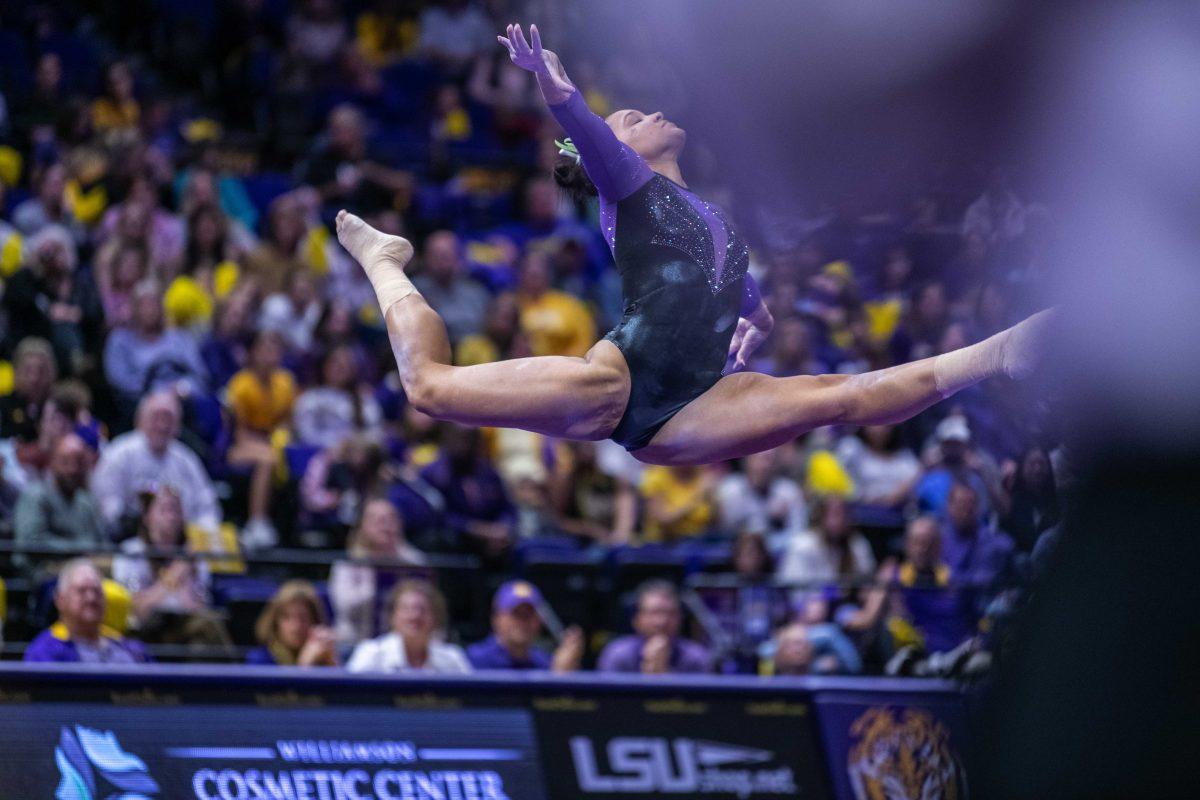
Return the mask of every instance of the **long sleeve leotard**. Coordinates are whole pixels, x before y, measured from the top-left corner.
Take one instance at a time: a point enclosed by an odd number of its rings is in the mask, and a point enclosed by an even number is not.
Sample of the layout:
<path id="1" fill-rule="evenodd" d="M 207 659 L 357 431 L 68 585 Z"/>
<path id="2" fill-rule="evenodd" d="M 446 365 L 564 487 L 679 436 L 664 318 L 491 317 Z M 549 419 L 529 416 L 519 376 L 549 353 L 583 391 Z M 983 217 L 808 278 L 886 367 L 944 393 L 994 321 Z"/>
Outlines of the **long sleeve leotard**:
<path id="1" fill-rule="evenodd" d="M 645 446 L 673 415 L 720 380 L 739 315 L 751 313 L 759 302 L 758 290 L 748 272 L 748 247 L 721 211 L 665 176 L 655 173 L 637 153 L 619 141 L 606 123 L 589 110 L 577 90 L 564 102 L 549 107 L 579 151 L 583 167 L 599 191 L 602 232 L 613 254 L 622 283 L 624 311 L 621 321 L 605 336 L 622 351 L 631 375 L 631 391 L 628 404 L 612 438 L 631 451 Z"/>

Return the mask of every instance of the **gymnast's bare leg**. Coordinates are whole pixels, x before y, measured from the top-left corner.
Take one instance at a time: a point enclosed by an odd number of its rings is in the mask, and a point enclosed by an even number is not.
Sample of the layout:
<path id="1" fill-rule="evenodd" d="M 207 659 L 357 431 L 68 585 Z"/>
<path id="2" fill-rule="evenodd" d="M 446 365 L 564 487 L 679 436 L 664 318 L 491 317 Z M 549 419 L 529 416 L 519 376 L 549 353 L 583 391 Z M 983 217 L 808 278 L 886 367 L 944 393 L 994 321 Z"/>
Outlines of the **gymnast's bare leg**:
<path id="1" fill-rule="evenodd" d="M 607 438 L 619 422 L 629 396 L 630 378 L 624 357 L 611 342 L 600 340 L 583 358 L 565 357 L 526 358 L 466 367 L 452 367 L 451 349 L 443 321 L 418 292 L 403 271 L 413 256 L 412 244 L 400 237 L 382 234 L 356 216 L 343 210 L 337 215 L 338 240 L 363 267 L 376 290 L 405 393 L 416 408 L 436 418 L 468 425 L 520 428 L 562 438 L 593 440 Z"/>
<path id="2" fill-rule="evenodd" d="M 600 340 L 584 358 L 554 357 L 528 358 L 467 367 L 452 367 L 450 348 L 443 321 L 425 302 L 403 272 L 414 251 L 405 239 L 380 233 L 355 216 L 342 211 L 337 220 L 339 241 L 361 263 L 376 289 L 404 389 L 414 406 L 436 418 L 467 424 L 521 428 L 563 438 L 606 439 L 619 423 L 629 396 L 630 376 L 623 356 L 611 342 Z M 756 373 L 729 374 L 674 416 L 636 456 L 649 463 L 680 464 L 705 463 L 732 458 L 777 446 L 815 428 L 831 424 L 882 424 L 903 421 L 958 391 L 993 376 L 1023 377 L 1032 367 L 1048 312 L 1043 312 L 984 341 L 947 354 L 856 376 L 832 375 L 777 378 Z"/>
<path id="3" fill-rule="evenodd" d="M 633 454 L 648 463 L 675 464 L 706 463 L 739 457 L 783 444 L 812 429 L 831 424 L 873 425 L 903 422 L 952 394 L 994 376 L 1027 377 L 1039 360 L 1039 350 L 1053 311 L 1044 311 L 988 339 L 953 352 L 860 375 L 829 375 L 777 378 L 757 373 L 729 374 L 667 422 L 646 447 Z"/>

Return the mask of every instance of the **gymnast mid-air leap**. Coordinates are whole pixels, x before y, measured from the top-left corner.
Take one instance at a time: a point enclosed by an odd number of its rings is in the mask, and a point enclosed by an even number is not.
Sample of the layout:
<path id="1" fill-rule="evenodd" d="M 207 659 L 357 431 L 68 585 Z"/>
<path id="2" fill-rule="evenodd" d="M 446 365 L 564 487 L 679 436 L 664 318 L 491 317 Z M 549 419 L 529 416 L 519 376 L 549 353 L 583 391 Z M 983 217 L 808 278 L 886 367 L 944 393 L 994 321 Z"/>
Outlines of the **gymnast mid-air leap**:
<path id="1" fill-rule="evenodd" d="M 343 209 L 336 220 L 339 241 L 364 268 L 377 293 L 404 388 L 413 406 L 436 418 L 469 425 L 521 428 L 561 438 L 592 440 L 613 438 L 642 462 L 673 465 L 710 463 L 772 448 L 817 427 L 840 423 L 862 425 L 904 421 L 953 393 L 998 374 L 1021 378 L 1032 370 L 1046 311 L 974 345 L 942 355 L 865 374 L 775 377 L 740 370 L 769 332 L 773 321 L 748 271 L 748 247 L 723 213 L 686 189 L 677 161 L 686 139 L 684 131 L 659 114 L 622 109 L 603 120 L 590 112 L 553 52 L 543 49 L 536 26 L 531 26 L 528 42 L 519 25 L 498 38 L 516 65 L 534 73 L 549 108 L 570 138 L 581 167 L 599 195 L 603 234 L 613 253 L 622 284 L 625 311 L 620 322 L 583 357 L 535 357 L 461 367 L 453 366 L 446 327 L 403 272 L 414 252 L 406 239 L 381 233 Z"/>

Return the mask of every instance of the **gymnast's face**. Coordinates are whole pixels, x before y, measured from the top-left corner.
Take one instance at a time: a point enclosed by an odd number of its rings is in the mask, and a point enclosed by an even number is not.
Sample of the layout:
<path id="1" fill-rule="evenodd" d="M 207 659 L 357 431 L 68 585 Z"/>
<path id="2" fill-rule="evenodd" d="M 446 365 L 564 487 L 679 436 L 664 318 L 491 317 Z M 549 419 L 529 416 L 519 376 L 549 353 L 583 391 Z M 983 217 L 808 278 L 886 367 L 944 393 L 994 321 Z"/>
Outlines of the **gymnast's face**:
<path id="1" fill-rule="evenodd" d="M 685 131 L 666 119 L 661 112 L 647 113 L 631 109 L 625 109 L 613 113 L 605 120 L 618 139 L 648 161 L 677 157 L 687 139 Z"/>

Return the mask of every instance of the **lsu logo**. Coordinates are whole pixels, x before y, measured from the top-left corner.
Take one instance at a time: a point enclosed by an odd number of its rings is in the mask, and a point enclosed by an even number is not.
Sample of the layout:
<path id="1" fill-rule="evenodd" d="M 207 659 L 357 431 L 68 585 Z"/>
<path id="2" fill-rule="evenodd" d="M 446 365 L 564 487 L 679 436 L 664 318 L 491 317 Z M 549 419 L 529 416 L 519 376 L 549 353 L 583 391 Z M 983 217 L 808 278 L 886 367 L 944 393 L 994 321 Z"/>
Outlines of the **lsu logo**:
<path id="1" fill-rule="evenodd" d="M 60 774 L 60 781 L 55 794 L 56 800 L 151 800 L 159 791 L 158 785 L 148 773 L 146 765 L 140 758 L 123 750 L 112 731 L 100 731 L 77 725 L 72 730 L 66 726 L 61 729 L 59 745 L 55 749 L 55 758 Z"/>
<path id="2" fill-rule="evenodd" d="M 847 767 L 856 800 L 966 800 L 965 771 L 952 748 L 947 728 L 927 711 L 909 707 L 896 713 L 886 707 L 871 707 L 850 726 L 850 737 L 855 743 L 850 750 Z"/>

